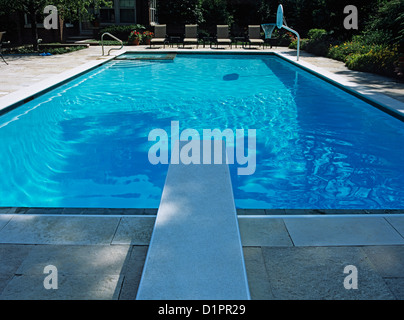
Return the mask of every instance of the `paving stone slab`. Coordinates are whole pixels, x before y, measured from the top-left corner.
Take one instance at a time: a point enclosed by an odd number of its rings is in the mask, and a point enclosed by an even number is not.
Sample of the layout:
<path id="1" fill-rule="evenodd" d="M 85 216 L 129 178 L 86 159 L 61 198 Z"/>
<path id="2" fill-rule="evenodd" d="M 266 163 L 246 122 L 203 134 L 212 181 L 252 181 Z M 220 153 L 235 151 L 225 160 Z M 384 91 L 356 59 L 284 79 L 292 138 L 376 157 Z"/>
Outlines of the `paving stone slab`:
<path id="1" fill-rule="evenodd" d="M 89 275 L 58 275 L 57 281 L 58 289 L 45 289 L 44 284 L 44 280 L 47 274 L 41 275 L 28 275 L 14 276 L 4 289 L 0 296 L 0 300 L 114 300 L 118 298 L 119 292 L 123 277 L 119 275 L 91 274 Z"/>
<path id="2" fill-rule="evenodd" d="M 358 247 L 297 247 L 285 248 L 263 247 L 262 251 L 265 264 L 272 291 L 276 299 L 335 300 L 366 300 L 370 299 L 383 300 L 392 300 L 396 297 L 390 291 L 383 279 L 377 272 L 369 261 L 365 253 Z M 344 268 L 349 265 L 354 265 L 358 271 L 358 289 L 345 290 L 344 281 L 348 274 L 344 273 Z"/>
<path id="3" fill-rule="evenodd" d="M 388 287 L 396 298 L 398 300 L 404 300 L 404 278 L 385 278 L 384 280 Z"/>
<path id="4" fill-rule="evenodd" d="M 295 246 L 309 246 L 356 245 L 389 245 L 404 244 L 404 239 L 383 217 L 325 217 L 289 218 L 284 220 L 289 233 Z"/>
<path id="5" fill-rule="evenodd" d="M 1 214 L 0 217 L 0 232 L 4 226 L 10 221 L 13 216 L 14 215 L 6 214 Z"/>
<path id="6" fill-rule="evenodd" d="M 362 248 L 366 254 L 379 273 L 383 277 L 400 277 L 404 278 L 404 246 L 367 246 Z"/>
<path id="7" fill-rule="evenodd" d="M 56 267 L 59 274 L 68 275 L 105 274 L 114 275 L 118 275 L 123 272 L 124 264 L 130 255 L 131 247 L 126 245 L 43 245 L 39 246 L 34 246 L 18 269 L 16 274 L 29 275 L 43 275 L 44 269 L 47 265 L 52 265 Z"/>
<path id="8" fill-rule="evenodd" d="M 28 245 L 1 244 L 0 245 L 0 294 L 8 283 L 16 273 L 19 267 L 23 262 L 26 257 L 34 246 Z"/>
<path id="9" fill-rule="evenodd" d="M 102 244 L 100 245 L 110 244 L 119 222 L 120 217 L 92 217 L 86 216 L 80 217 L 74 216 L 52 216 L 30 215 L 14 215 L 7 225 L 0 230 L 0 243 L 37 244 Z"/>
<path id="10" fill-rule="evenodd" d="M 404 216 L 392 216 L 390 217 L 386 217 L 386 219 L 393 227 L 395 229 L 404 237 Z"/>
<path id="11" fill-rule="evenodd" d="M 271 300 L 275 298 L 272 292 L 270 283 L 265 266 L 265 264 L 260 247 L 244 247 L 243 249 L 246 268 L 249 287 L 252 300 Z"/>
<path id="12" fill-rule="evenodd" d="M 119 296 L 119 300 L 135 300 L 137 293 L 147 253 L 148 246 L 133 246 L 130 257 L 125 264 L 124 275 L 125 275 L 121 290 Z"/>
<path id="13" fill-rule="evenodd" d="M 292 246 L 293 244 L 286 229 L 283 219 L 273 218 L 243 218 L 238 218 L 242 245 L 245 246 Z"/>
<path id="14" fill-rule="evenodd" d="M 123 217 L 121 220 L 117 230 L 112 241 L 112 244 L 121 244 L 144 245 L 149 245 L 155 221 L 155 217 Z"/>

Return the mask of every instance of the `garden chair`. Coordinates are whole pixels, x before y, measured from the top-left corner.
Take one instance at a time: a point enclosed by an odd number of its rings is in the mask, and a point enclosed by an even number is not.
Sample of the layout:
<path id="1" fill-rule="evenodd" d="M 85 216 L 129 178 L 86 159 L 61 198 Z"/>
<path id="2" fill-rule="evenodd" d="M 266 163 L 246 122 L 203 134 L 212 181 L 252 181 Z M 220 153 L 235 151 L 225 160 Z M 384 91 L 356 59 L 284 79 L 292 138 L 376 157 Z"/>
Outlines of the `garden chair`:
<path id="1" fill-rule="evenodd" d="M 155 25 L 154 30 L 154 39 L 153 37 L 150 41 L 150 47 L 151 49 L 153 44 L 158 44 L 162 43 L 163 44 L 163 48 L 165 48 L 165 45 L 167 42 L 166 26 L 165 24 L 163 25 Z"/>
<path id="2" fill-rule="evenodd" d="M 227 25 L 217 25 L 217 33 L 216 42 L 217 48 L 219 44 L 228 44 L 230 47 L 231 50 L 232 46 L 232 42 L 230 38 L 229 37 L 229 26 Z"/>
<path id="3" fill-rule="evenodd" d="M 252 44 L 260 46 L 262 43 L 263 49 L 264 47 L 264 40 L 261 38 L 260 31 L 261 26 L 259 25 L 249 25 L 248 28 L 248 41 L 250 45 L 250 49 Z"/>
<path id="4" fill-rule="evenodd" d="M 185 25 L 185 36 L 183 42 L 183 46 L 184 48 L 186 43 L 189 44 L 196 43 L 198 49 L 199 44 L 198 33 L 197 29 L 198 25 L 194 24 L 195 25 Z"/>

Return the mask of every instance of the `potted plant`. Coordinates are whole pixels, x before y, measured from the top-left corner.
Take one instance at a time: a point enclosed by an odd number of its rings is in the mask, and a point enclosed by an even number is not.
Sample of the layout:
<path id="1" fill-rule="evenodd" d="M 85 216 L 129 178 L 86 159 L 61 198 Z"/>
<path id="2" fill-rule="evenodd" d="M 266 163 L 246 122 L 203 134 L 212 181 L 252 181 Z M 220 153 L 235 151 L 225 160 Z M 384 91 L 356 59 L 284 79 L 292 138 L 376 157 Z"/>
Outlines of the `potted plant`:
<path id="1" fill-rule="evenodd" d="M 150 42 L 154 35 L 154 33 L 150 31 L 144 31 L 142 35 L 142 39 L 144 39 L 144 43 L 147 45 L 150 45 Z"/>
<path id="2" fill-rule="evenodd" d="M 132 30 L 128 38 L 128 43 L 134 45 L 139 45 L 140 42 L 142 38 L 142 34 L 139 32 L 135 30 Z"/>

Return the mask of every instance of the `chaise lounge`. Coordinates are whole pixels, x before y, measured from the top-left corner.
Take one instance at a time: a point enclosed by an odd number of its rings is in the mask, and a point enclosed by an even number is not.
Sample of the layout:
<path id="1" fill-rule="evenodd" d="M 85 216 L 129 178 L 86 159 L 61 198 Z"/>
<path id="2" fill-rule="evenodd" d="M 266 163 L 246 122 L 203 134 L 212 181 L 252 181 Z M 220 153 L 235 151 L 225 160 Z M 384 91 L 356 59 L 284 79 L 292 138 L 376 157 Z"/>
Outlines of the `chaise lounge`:
<path id="1" fill-rule="evenodd" d="M 248 38 L 249 46 L 251 49 L 251 45 L 258 45 L 258 46 L 262 45 L 264 49 L 264 40 L 261 38 L 260 31 L 261 26 L 259 25 L 249 25 L 248 28 Z"/>
<path id="2" fill-rule="evenodd" d="M 232 47 L 232 43 L 230 38 L 229 37 L 229 26 L 227 25 L 217 25 L 217 35 L 216 42 L 217 48 L 219 44 L 226 44 L 230 46 L 230 50 Z"/>
<path id="3" fill-rule="evenodd" d="M 0 32 L 0 55 L 4 62 L 8 65 L 8 64 L 4 58 L 2 54 L 2 49 L 3 39 L 2 41 L 3 37 L 3 35 L 7 32 Z"/>
<path id="4" fill-rule="evenodd" d="M 165 24 L 163 25 L 155 25 L 155 37 L 151 39 L 150 44 L 150 48 L 152 48 L 152 45 L 157 44 L 163 44 L 163 48 L 165 48 L 165 44 L 168 42 L 167 39 L 166 29 L 166 25 Z"/>
<path id="5" fill-rule="evenodd" d="M 196 44 L 198 49 L 199 44 L 198 35 L 198 30 L 197 32 L 198 25 L 194 24 L 195 25 L 185 25 L 185 37 L 183 41 L 183 47 L 185 47 L 185 44 Z"/>

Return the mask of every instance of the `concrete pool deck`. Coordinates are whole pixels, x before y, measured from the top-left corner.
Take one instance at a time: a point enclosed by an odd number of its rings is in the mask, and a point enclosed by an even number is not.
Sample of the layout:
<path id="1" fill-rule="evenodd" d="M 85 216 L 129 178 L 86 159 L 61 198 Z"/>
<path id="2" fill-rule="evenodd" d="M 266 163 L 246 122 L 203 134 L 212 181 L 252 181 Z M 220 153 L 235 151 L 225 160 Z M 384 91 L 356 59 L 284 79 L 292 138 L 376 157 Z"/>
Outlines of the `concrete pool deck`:
<path id="1" fill-rule="evenodd" d="M 251 299 L 385 299 L 389 300 L 404 299 L 404 217 L 400 215 L 383 215 L 339 216 L 335 215 L 277 216 L 243 216 L 241 210 L 238 218 L 241 241 Z M 90 215 L 71 215 L 21 214 L 14 208 L 0 209 L 0 299 L 135 299 L 150 242 L 156 216 L 112 215 L 97 214 L 96 208 Z M 0 96 L 6 98 L 29 87 L 85 64 L 95 64 L 102 60 L 100 46 L 90 48 L 61 56 L 41 57 L 6 57 L 10 65 L 0 64 Z M 361 86 L 404 102 L 404 85 L 387 78 L 349 71 L 339 62 L 302 53 L 301 60 L 325 69 Z M 344 288 L 344 268 L 348 265 L 354 265 L 358 271 L 358 290 L 348 290 Z M 58 290 L 45 290 L 43 283 L 45 278 L 44 269 L 47 265 L 54 265 L 58 271 Z M 270 50 L 288 55 L 293 55 L 295 51 L 282 48 Z M 142 46 L 137 50 L 147 50 Z"/>

